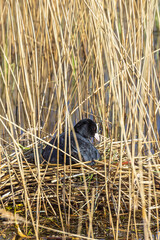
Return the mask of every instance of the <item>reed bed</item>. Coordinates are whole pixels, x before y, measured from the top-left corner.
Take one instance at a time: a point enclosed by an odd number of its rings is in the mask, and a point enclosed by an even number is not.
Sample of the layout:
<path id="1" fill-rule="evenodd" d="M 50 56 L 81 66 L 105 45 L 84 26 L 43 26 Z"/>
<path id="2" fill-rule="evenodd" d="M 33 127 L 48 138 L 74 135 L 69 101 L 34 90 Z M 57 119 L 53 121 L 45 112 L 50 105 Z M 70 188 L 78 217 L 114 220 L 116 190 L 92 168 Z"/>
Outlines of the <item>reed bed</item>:
<path id="1" fill-rule="evenodd" d="M 61 0 L 36 1 L 0 0 L 0 180 L 0 214 L 4 216 L 6 210 L 14 215 L 17 232 L 20 236 L 35 236 L 37 240 L 42 236 L 57 236 L 65 238 L 93 239 L 109 237 L 113 239 L 119 239 L 123 236 L 127 239 L 159 239 L 160 235 L 159 223 L 160 213 L 160 138 L 160 111 L 159 98 L 160 94 L 159 73 L 160 62 L 159 57 L 160 44 L 159 37 L 160 16 L 158 0 L 142 1 L 123 1 L 119 0 L 105 1 L 86 1 Z M 41 163 L 41 150 L 55 134 L 59 134 L 66 129 L 72 130 L 74 124 L 82 118 L 90 118 L 95 120 L 98 124 L 101 137 L 100 143 L 95 143 L 101 154 L 101 161 L 97 161 L 93 167 L 81 162 L 71 166 L 61 166 Z M 23 216 L 23 224 L 19 221 Z M 8 223 L 9 227 L 14 223 Z"/>

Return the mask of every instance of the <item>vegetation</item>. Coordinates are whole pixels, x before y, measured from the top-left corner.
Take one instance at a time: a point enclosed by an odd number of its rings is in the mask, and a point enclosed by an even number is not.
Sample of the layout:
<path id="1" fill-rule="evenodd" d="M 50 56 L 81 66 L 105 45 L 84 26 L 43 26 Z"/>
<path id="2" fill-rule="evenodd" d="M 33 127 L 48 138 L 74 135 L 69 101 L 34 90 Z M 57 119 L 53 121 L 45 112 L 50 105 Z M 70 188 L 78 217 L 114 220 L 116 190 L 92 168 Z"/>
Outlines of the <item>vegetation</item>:
<path id="1" fill-rule="evenodd" d="M 136 239 L 159 239 L 160 235 L 159 223 L 160 213 L 160 141 L 160 111 L 159 100 L 160 92 L 159 75 L 160 57 L 159 53 L 160 47 L 159 30 L 160 25 L 159 0 L 128 1 L 114 0 L 110 1 L 86 0 L 61 0 L 36 1 L 26 0 L 22 1 L 0 0 L 0 180 L 0 213 L 12 212 L 15 217 L 15 222 L 18 234 L 22 231 L 24 235 L 35 235 L 37 240 L 42 234 L 67 237 L 78 237 L 82 239 L 95 239 L 99 237 L 109 236 L 113 239 L 120 239 L 124 231 L 127 240 L 132 236 Z M 61 133 L 65 128 L 72 129 L 74 124 L 81 119 L 86 117 L 94 119 L 98 123 L 101 134 L 101 142 L 96 144 L 103 158 L 92 167 L 82 163 L 75 166 L 53 166 L 40 164 L 40 144 L 46 144 L 52 135 Z M 26 152 L 32 147 L 35 164 L 28 163 Z M 23 216 L 23 224 L 17 221 Z"/>

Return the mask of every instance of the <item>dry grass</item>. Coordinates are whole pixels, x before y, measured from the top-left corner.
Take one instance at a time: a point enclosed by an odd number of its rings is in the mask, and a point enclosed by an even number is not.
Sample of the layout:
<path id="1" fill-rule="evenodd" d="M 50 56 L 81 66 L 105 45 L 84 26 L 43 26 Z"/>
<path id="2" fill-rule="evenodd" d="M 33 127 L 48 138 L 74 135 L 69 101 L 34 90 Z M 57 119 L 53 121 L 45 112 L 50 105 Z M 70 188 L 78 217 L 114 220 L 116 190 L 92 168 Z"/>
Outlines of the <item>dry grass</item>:
<path id="1" fill-rule="evenodd" d="M 102 236 L 106 236 L 109 229 L 112 239 L 119 239 L 122 231 L 128 240 L 133 232 L 135 239 L 139 239 L 143 234 L 145 239 L 153 239 L 153 233 L 160 234 L 159 224 L 160 192 L 160 154 L 159 129 L 160 113 L 159 98 L 160 94 L 159 73 L 160 62 L 159 57 L 160 42 L 158 36 L 160 21 L 158 0 L 145 1 L 95 1 L 60 1 L 56 0 L 40 1 L 0 0 L 0 7 L 0 137 L 1 141 L 0 150 L 1 163 L 0 168 L 0 200 L 1 208 L 19 209 L 26 220 L 22 228 L 26 235 L 30 228 L 38 240 L 42 230 L 65 236 L 76 236 L 80 238 L 93 239 Z M 66 127 L 72 129 L 74 123 L 85 117 L 92 118 L 98 123 L 102 134 L 102 140 L 97 146 L 101 152 L 102 160 L 93 167 L 86 166 L 83 163 L 75 166 L 46 166 L 40 165 L 38 148 L 39 142 L 45 144 L 49 139 L 48 134 L 61 133 Z M 37 165 L 29 164 L 20 145 L 34 147 L 34 156 Z"/>

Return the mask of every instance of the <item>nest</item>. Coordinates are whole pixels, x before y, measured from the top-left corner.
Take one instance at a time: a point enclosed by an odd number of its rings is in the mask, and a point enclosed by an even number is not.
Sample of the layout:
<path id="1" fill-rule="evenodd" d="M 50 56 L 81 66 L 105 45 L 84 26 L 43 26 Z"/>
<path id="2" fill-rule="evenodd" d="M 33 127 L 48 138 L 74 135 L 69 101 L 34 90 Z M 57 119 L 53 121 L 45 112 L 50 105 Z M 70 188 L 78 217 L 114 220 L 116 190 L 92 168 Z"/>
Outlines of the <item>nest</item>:
<path id="1" fill-rule="evenodd" d="M 145 156 L 140 159 L 134 160 L 134 164 L 129 161 L 124 149 L 123 156 L 123 160 L 120 160 L 120 151 L 121 147 L 120 143 L 112 144 L 112 155 L 110 149 L 111 144 L 107 140 L 105 156 L 103 157 L 104 142 L 102 142 L 97 147 L 101 153 L 102 157 L 102 161 L 95 161 L 95 166 L 91 166 L 84 164 L 76 164 L 69 166 L 65 166 L 42 163 L 38 165 L 32 163 L 35 155 L 32 147 L 26 151 L 20 151 L 16 154 L 12 154 L 9 158 L 4 158 L 1 167 L 0 196 L 1 208 L 11 205 L 18 206 L 21 204 L 26 207 L 28 219 L 33 212 L 33 218 L 36 217 L 37 203 L 38 203 L 40 215 L 47 216 L 53 216 L 60 221 L 60 214 L 62 214 L 61 218 L 66 219 L 65 214 L 69 212 L 73 218 L 78 220 L 80 216 L 82 221 L 91 217 L 97 221 L 102 218 L 111 220 L 107 223 L 112 222 L 112 228 L 116 220 L 117 216 L 128 216 L 129 212 L 132 216 L 137 212 L 141 213 L 145 205 L 145 211 L 150 208 L 151 218 L 157 221 L 157 209 L 160 203 L 160 179 L 158 173 L 159 166 L 158 163 L 158 154 L 153 155 L 151 161 Z M 41 158 L 41 151 L 43 146 L 39 144 L 38 156 Z M 140 222 L 142 221 L 142 214 L 137 214 Z M 28 211 L 30 205 L 32 211 Z M 23 212 L 25 215 L 24 207 Z"/>

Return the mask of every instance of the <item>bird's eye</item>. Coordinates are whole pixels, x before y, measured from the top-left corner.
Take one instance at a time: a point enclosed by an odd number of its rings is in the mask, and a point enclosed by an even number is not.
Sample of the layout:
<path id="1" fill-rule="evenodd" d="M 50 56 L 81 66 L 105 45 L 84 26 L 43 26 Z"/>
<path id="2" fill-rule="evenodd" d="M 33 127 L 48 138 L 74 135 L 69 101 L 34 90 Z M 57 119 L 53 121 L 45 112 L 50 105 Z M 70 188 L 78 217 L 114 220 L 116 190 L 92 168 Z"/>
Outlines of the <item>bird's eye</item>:
<path id="1" fill-rule="evenodd" d="M 93 129 L 96 133 L 96 127 L 95 127 Z"/>

